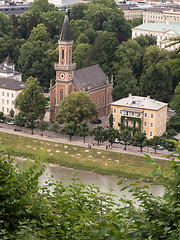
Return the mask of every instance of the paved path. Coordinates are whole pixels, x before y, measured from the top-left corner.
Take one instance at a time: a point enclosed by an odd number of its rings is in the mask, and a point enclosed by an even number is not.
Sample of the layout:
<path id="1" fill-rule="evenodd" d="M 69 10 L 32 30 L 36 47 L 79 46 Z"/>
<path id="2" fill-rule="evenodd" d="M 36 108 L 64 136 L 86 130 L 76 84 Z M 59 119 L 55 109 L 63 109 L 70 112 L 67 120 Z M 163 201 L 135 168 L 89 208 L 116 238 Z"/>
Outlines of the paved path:
<path id="1" fill-rule="evenodd" d="M 7 128 L 3 127 L 0 128 L 0 132 L 10 133 L 13 134 L 21 136 L 29 137 L 31 138 L 44 140 L 54 142 L 67 144 L 80 146 L 84 147 L 88 147 L 89 146 L 87 145 L 92 143 L 90 141 L 86 141 L 86 143 L 82 143 L 84 142 L 78 140 L 70 141 L 69 138 L 64 136 L 65 137 L 56 138 L 58 137 L 49 137 L 51 136 L 46 133 L 43 137 L 36 133 L 34 134 L 33 135 L 28 132 L 21 131 L 14 131 L 14 129 L 10 129 L 7 125 Z M 100 145 L 99 146 L 95 144 L 91 146 L 94 147 L 92 148 L 109 151 L 118 152 L 125 154 L 127 154 L 139 156 L 144 156 L 143 154 L 139 152 L 139 147 L 138 149 L 137 147 L 138 151 L 136 150 L 137 151 L 128 150 L 128 146 L 126 151 L 125 149 L 124 151 L 124 146 L 120 145 L 121 144 L 116 145 L 114 144 L 112 148 L 107 150 L 106 150 L 106 146 L 107 144 L 104 143 Z M 163 152 L 155 154 L 151 152 L 147 154 L 149 154 L 152 158 L 155 158 L 169 160 L 169 158 L 162 157 L 168 154 L 168 151 Z"/>

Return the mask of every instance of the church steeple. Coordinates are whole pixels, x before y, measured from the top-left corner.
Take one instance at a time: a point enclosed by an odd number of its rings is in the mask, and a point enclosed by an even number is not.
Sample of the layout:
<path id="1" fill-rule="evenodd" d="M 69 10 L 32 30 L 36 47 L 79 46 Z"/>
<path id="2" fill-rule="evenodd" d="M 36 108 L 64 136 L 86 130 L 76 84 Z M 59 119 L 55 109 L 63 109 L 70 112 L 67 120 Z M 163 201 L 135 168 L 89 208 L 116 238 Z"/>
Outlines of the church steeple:
<path id="1" fill-rule="evenodd" d="M 71 37 L 70 26 L 68 15 L 67 11 L 66 13 L 63 24 L 61 33 L 60 37 L 60 41 L 72 41 Z"/>

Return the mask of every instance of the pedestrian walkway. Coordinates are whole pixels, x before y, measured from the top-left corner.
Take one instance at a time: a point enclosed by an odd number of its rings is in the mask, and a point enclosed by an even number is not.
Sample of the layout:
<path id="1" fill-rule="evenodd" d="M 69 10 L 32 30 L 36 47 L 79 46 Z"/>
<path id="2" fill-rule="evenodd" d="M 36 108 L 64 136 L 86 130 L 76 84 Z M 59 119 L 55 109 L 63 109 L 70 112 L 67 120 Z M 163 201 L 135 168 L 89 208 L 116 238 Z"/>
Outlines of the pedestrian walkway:
<path id="1" fill-rule="evenodd" d="M 67 144 L 79 146 L 84 147 L 88 147 L 90 143 L 91 145 L 91 147 L 97 149 L 115 152 L 119 152 L 120 153 L 133 155 L 140 156 L 144 156 L 144 154 L 137 151 L 125 150 L 124 150 L 116 145 L 113 145 L 112 148 L 107 148 L 107 144 L 104 144 L 98 145 L 94 143 L 87 142 L 83 143 L 83 139 L 82 141 L 76 140 L 72 140 L 70 141 L 67 135 L 67 139 L 66 137 L 56 138 L 58 137 L 51 137 L 48 133 L 48 135 L 46 134 L 42 136 L 36 133 L 34 134 L 33 135 L 28 132 L 20 131 L 14 131 L 14 129 L 4 128 L 0 128 L 0 132 L 10 133 L 16 135 L 32 138 L 37 139 L 49 141 L 54 142 Z M 167 155 L 163 153 L 161 154 L 157 153 L 159 154 L 147 153 L 153 158 L 155 158 L 168 160 L 170 159 L 163 156 L 161 155 Z M 167 153 L 168 155 L 168 152 Z"/>

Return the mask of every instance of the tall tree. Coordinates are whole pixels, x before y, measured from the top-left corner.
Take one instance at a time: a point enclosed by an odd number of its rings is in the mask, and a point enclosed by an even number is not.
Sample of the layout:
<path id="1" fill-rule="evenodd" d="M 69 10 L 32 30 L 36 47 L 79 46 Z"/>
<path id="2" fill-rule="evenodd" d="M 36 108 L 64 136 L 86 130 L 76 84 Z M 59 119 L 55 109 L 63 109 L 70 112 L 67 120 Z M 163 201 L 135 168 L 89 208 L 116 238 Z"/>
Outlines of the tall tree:
<path id="1" fill-rule="evenodd" d="M 175 110 L 175 111 L 179 116 L 180 114 L 180 81 L 179 83 L 175 89 L 172 101 L 170 103 L 170 107 Z"/>
<path id="2" fill-rule="evenodd" d="M 27 118 L 27 116 L 29 113 L 33 113 L 35 116 L 35 120 L 42 119 L 43 119 L 44 116 L 46 111 L 45 112 L 46 99 L 44 96 L 42 88 L 40 87 L 38 82 L 36 78 L 31 77 L 27 79 L 27 84 L 25 88 L 22 91 L 16 98 L 14 102 L 15 107 L 23 113 L 24 113 Z"/>
<path id="3" fill-rule="evenodd" d="M 81 122 L 81 123 L 77 125 L 77 132 L 81 138 L 82 136 L 83 138 L 84 144 L 85 142 L 85 137 L 88 136 L 89 130 L 89 128 L 86 122 Z"/>
<path id="4" fill-rule="evenodd" d="M 93 129 L 90 133 L 91 136 L 94 136 L 94 140 L 98 141 L 97 142 L 97 145 L 99 145 L 100 141 L 101 141 L 104 134 L 103 131 L 103 127 L 101 126 L 97 126 L 97 127 Z"/>
<path id="5" fill-rule="evenodd" d="M 124 143 L 124 147 L 125 145 L 124 150 L 128 149 L 127 148 L 127 145 L 129 141 L 130 143 L 131 137 L 131 132 L 127 129 L 123 129 L 120 134 L 120 141 L 121 139 Z"/>
<path id="6" fill-rule="evenodd" d="M 82 122 L 83 120 L 90 119 L 95 115 L 97 114 L 96 107 L 96 105 L 92 102 L 90 97 L 87 93 L 83 92 L 70 92 L 72 93 L 67 96 L 60 102 L 59 107 L 58 113 L 56 115 L 56 119 L 59 123 L 70 122 L 72 121 L 78 123 Z"/>
<path id="7" fill-rule="evenodd" d="M 72 140 L 72 136 L 74 136 L 77 132 L 77 123 L 76 123 L 72 121 L 71 121 L 67 123 L 66 123 L 62 129 L 61 132 L 66 134 L 69 135 L 70 141 Z"/>
<path id="8" fill-rule="evenodd" d="M 137 132 L 139 133 L 135 133 L 133 137 L 131 139 L 131 143 L 136 146 L 140 147 L 140 150 L 142 154 L 142 150 L 146 143 L 146 134 L 143 132 Z"/>
<path id="9" fill-rule="evenodd" d="M 162 50 L 155 46 L 152 46 L 148 47 L 143 58 L 143 72 L 140 79 L 140 91 L 141 95 L 145 96 L 150 95 L 151 97 L 156 99 L 160 101 L 169 102 L 172 92 L 172 77 L 171 70 L 167 62 L 168 57 L 169 53 L 165 50 Z"/>

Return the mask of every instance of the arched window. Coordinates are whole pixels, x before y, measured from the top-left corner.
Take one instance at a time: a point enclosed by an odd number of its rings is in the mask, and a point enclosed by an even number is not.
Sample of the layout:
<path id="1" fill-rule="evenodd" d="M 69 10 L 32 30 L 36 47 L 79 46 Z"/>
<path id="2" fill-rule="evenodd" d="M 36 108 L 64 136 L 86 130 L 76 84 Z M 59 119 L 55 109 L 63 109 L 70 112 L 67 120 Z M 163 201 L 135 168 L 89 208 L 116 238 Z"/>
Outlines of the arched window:
<path id="1" fill-rule="evenodd" d="M 60 89 L 60 101 L 64 100 L 63 99 L 63 91 L 64 90 Z"/>

